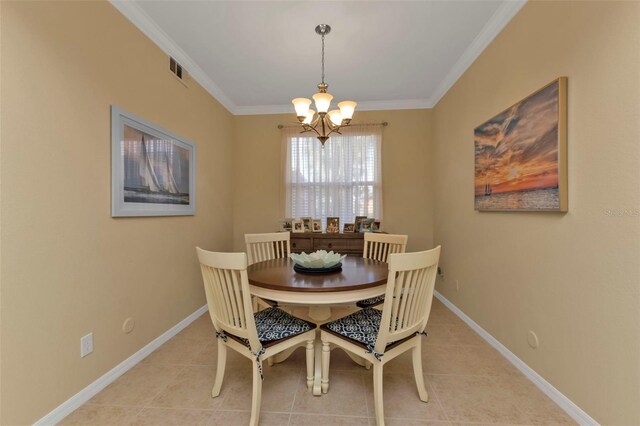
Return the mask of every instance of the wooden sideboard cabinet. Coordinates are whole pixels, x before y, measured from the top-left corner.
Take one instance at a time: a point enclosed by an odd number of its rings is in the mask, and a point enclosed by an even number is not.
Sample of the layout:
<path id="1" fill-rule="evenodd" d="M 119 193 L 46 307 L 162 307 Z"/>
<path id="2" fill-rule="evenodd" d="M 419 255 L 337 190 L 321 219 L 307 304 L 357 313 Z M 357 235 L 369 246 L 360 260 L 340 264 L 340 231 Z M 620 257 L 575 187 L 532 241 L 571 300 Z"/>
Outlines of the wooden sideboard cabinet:
<path id="1" fill-rule="evenodd" d="M 291 233 L 290 238 L 291 252 L 298 253 L 304 252 L 309 253 L 318 250 L 332 251 L 343 254 L 362 256 L 364 248 L 364 233 L 313 233 L 308 232 L 304 233 Z"/>

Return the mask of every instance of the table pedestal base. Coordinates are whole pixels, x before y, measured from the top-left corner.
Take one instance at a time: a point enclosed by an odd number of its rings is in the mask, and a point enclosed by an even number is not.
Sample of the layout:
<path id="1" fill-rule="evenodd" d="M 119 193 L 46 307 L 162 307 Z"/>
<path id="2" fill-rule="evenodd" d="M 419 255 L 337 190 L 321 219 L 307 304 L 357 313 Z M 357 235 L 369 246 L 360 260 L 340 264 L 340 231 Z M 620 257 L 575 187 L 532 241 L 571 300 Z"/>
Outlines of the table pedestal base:
<path id="1" fill-rule="evenodd" d="M 317 322 L 323 323 L 331 319 L 331 307 L 328 305 L 313 305 L 309 307 L 308 317 Z"/>
<path id="2" fill-rule="evenodd" d="M 314 396 L 322 396 L 321 385 L 321 369 L 322 343 L 320 337 L 320 330 L 318 329 L 316 335 L 314 353 L 314 380 L 312 390 Z M 308 317 L 319 325 L 327 322 L 332 319 L 331 305 L 313 305 L 308 307 Z M 288 349 L 268 359 L 269 365 L 282 362 L 289 358 L 296 349 L 306 345 L 301 343 L 301 345 Z M 344 352 L 357 364 L 367 369 L 371 368 L 372 364 L 364 359 L 347 351 Z"/>

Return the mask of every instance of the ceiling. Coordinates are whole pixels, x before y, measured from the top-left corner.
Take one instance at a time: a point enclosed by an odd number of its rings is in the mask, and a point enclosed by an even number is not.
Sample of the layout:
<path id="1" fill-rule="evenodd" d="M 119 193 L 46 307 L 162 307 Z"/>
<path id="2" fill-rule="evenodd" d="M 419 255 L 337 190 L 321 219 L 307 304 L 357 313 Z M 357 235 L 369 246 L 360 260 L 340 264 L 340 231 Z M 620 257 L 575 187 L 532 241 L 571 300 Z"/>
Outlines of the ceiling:
<path id="1" fill-rule="evenodd" d="M 296 97 L 311 97 L 321 79 L 321 38 L 314 31 L 316 24 L 327 23 L 333 28 L 325 39 L 325 80 L 335 101 L 356 100 L 359 110 L 430 108 L 438 101 L 524 4 L 525 0 L 427 1 L 198 1 L 177 0 L 161 1 L 128 1 L 112 0 L 112 4 L 167 53 L 180 62 L 193 78 L 234 114 L 260 114 L 294 112 L 290 100 Z"/>

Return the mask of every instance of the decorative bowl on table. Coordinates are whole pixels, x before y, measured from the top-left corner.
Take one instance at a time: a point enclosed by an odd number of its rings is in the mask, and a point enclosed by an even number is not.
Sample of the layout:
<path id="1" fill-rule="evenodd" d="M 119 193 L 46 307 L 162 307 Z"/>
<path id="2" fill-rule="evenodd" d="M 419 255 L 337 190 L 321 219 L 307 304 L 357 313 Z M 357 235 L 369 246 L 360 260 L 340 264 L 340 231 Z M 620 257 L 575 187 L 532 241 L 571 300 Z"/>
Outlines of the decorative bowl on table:
<path id="1" fill-rule="evenodd" d="M 290 257 L 294 262 L 294 269 L 296 272 L 309 273 L 323 273 L 340 271 L 342 267 L 342 261 L 346 256 L 332 251 L 328 252 L 324 250 L 318 250 L 318 251 L 308 254 L 304 252 L 300 254 L 292 253 L 291 252 Z"/>

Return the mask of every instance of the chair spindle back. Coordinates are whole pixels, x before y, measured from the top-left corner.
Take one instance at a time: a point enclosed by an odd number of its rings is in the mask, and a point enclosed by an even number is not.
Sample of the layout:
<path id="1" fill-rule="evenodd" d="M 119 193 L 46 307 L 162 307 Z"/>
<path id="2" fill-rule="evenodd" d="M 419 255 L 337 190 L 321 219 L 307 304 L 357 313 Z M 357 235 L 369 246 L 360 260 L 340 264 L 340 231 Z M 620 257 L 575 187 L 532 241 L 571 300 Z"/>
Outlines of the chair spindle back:
<path id="1" fill-rule="evenodd" d="M 399 253 L 405 253 L 408 237 L 407 235 L 373 233 L 365 233 L 364 240 L 364 246 L 363 257 L 384 262 L 388 262 L 388 258 L 390 254 Z"/>
<path id="2" fill-rule="evenodd" d="M 279 258 L 286 258 L 290 252 L 290 232 L 276 232 L 278 233 L 245 234 L 245 241 L 249 265 L 259 262 Z"/>
<path id="3" fill-rule="evenodd" d="M 219 253 L 206 251 L 196 247 L 197 253 L 200 262 L 209 312 L 216 331 L 222 331 L 249 340 L 252 350 L 257 351 L 260 347 L 255 324 L 247 275 L 247 257 L 245 253 Z"/>
<path id="4" fill-rule="evenodd" d="M 388 343 L 400 340 L 418 332 L 424 332 L 430 313 L 440 252 L 440 246 L 430 250 L 421 252 L 402 254 L 390 254 L 389 259 L 389 272 L 385 300 L 380 327 L 376 344 L 376 350 L 383 353 Z"/>

